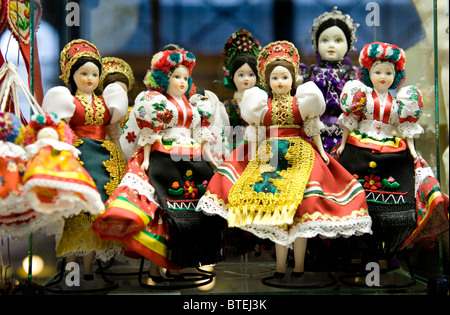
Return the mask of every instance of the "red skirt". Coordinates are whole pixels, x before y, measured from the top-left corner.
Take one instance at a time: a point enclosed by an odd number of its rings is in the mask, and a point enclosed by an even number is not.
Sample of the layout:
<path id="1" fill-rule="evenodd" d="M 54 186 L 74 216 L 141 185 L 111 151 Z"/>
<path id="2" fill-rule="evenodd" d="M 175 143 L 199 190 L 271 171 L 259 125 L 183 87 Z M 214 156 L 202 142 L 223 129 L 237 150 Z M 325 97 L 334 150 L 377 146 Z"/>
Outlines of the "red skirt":
<path id="1" fill-rule="evenodd" d="M 367 233 L 371 233 L 371 219 L 369 215 L 364 190 L 360 183 L 335 160 L 329 155 L 330 162 L 328 166 L 312 144 L 313 150 L 310 156 L 313 156 L 312 167 L 301 193 L 295 210 L 289 223 L 272 225 L 253 223 L 248 223 L 238 228 L 248 231 L 261 238 L 267 238 L 276 243 L 287 246 L 291 245 L 297 237 L 310 238 L 318 236 L 326 238 L 345 237 Z M 198 208 L 206 213 L 220 215 L 225 219 L 229 220 L 230 201 L 229 197 L 233 187 L 246 171 L 251 155 L 249 144 L 244 144 L 236 149 L 219 168 L 211 180 L 204 197 L 200 200 Z M 300 169 L 303 163 L 311 165 L 311 161 L 299 159 Z M 283 141 L 290 141 L 295 138 L 298 144 L 298 137 L 285 137 Z M 272 139 L 268 138 L 265 142 L 280 141 L 280 138 Z M 264 197 L 265 192 L 259 190 L 258 195 Z M 287 168 L 292 167 L 292 164 L 288 164 Z"/>

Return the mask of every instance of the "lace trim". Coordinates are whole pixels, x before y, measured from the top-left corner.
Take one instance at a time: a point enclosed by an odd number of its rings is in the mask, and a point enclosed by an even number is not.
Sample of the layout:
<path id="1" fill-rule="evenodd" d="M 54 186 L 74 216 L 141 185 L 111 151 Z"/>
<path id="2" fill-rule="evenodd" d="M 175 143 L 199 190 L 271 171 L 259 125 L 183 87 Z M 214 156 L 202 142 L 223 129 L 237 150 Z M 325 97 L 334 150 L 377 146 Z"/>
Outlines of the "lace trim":
<path id="1" fill-rule="evenodd" d="M 319 117 L 313 117 L 304 121 L 303 128 L 305 132 L 308 137 L 312 137 L 321 133 L 322 132 L 320 131 L 325 129 L 325 125 L 320 121 Z"/>
<path id="2" fill-rule="evenodd" d="M 57 245 L 56 250 L 57 257 L 67 257 L 75 254 L 78 256 L 84 256 L 95 251 L 95 258 L 103 261 L 107 261 L 116 255 L 121 252 L 121 243 L 113 241 L 108 241 L 102 240 L 96 235 L 92 229 L 92 223 L 98 216 L 83 214 L 81 214 L 65 219 L 63 227 L 59 224 L 51 227 L 48 232 L 54 233 Z"/>
<path id="3" fill-rule="evenodd" d="M 40 152 L 40 150 L 45 147 L 50 146 L 54 149 L 56 150 L 63 151 L 68 151 L 74 155 L 74 157 L 78 157 L 80 155 L 80 151 L 72 145 L 71 145 L 67 143 L 51 139 L 41 139 L 36 141 L 36 142 L 25 147 L 28 159 L 30 159 Z"/>
<path id="4" fill-rule="evenodd" d="M 120 185 L 118 186 L 120 187 L 125 186 L 137 191 L 139 194 L 145 196 L 148 200 L 152 202 L 159 207 L 160 207 L 156 197 L 156 193 L 154 187 L 149 183 L 144 180 L 139 176 L 135 174 L 131 173 L 126 173 L 122 180 Z"/>
<path id="5" fill-rule="evenodd" d="M 20 146 L 13 143 L 7 142 L 0 140 L 0 158 L 10 157 L 15 158 L 19 158 L 23 160 L 26 160 L 26 153 L 24 149 Z"/>
<path id="6" fill-rule="evenodd" d="M 417 138 L 421 135 L 420 134 L 424 133 L 424 129 L 417 123 L 406 121 L 407 122 L 400 123 L 397 128 L 399 132 L 400 137 L 405 138 Z"/>
<path id="7" fill-rule="evenodd" d="M 155 133 L 154 130 L 151 129 L 147 127 L 146 127 L 142 129 L 140 133 L 138 142 L 138 146 L 142 147 L 148 144 L 152 146 L 154 142 L 158 140 L 162 140 L 162 136 L 160 135 Z"/>
<path id="8" fill-rule="evenodd" d="M 371 227 L 372 221 L 369 216 L 362 216 L 343 221 L 311 221 L 295 224 L 288 229 L 288 225 L 281 226 L 259 225 L 247 225 L 238 228 L 249 232 L 260 238 L 269 239 L 274 242 L 286 246 L 292 246 L 295 239 L 300 237 L 307 238 L 319 237 L 324 238 L 331 238 L 357 236 L 365 234 L 372 234 Z M 199 202 L 197 207 L 197 211 L 202 211 L 207 215 L 217 215 L 227 220 L 228 214 L 224 200 L 218 199 L 216 195 L 206 192 Z"/>
<path id="9" fill-rule="evenodd" d="M 106 128 L 107 134 L 111 140 L 120 138 L 122 134 L 122 128 L 120 127 L 120 123 L 116 123 L 106 126 Z"/>
<path id="10" fill-rule="evenodd" d="M 79 185 L 68 181 L 64 182 L 58 182 L 41 179 L 29 179 L 24 186 L 24 195 L 32 208 L 37 211 L 44 213 L 59 212 L 61 216 L 68 217 L 79 214 L 83 210 L 90 212 L 92 214 L 100 214 L 104 209 L 104 205 L 97 190 L 83 185 Z M 41 202 L 36 193 L 36 188 L 40 187 L 50 188 L 58 190 L 57 195 L 53 198 L 51 202 L 45 203 Z"/>

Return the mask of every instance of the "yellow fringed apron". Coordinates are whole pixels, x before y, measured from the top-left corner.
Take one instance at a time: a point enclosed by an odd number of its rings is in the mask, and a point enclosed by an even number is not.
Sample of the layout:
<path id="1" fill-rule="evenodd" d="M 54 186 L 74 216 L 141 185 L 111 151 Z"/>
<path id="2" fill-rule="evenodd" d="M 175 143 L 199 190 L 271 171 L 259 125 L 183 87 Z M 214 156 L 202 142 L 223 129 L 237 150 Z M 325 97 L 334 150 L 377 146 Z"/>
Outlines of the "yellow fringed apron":
<path id="1" fill-rule="evenodd" d="M 311 144 L 300 137 L 267 138 L 258 149 L 258 153 L 251 160 L 242 174 L 232 188 L 229 194 L 228 223 L 229 227 L 240 227 L 251 224 L 258 225 L 279 225 L 292 224 L 295 213 L 302 201 L 305 188 L 309 180 L 314 163 L 315 152 Z M 274 153 L 270 145 L 271 141 L 284 141 L 290 143 L 284 158 L 287 163 L 287 168 L 277 171 L 273 164 L 274 160 Z M 268 179 L 276 189 L 276 193 L 257 191 L 255 184 L 263 182 L 263 175 L 275 171 L 278 176 Z"/>

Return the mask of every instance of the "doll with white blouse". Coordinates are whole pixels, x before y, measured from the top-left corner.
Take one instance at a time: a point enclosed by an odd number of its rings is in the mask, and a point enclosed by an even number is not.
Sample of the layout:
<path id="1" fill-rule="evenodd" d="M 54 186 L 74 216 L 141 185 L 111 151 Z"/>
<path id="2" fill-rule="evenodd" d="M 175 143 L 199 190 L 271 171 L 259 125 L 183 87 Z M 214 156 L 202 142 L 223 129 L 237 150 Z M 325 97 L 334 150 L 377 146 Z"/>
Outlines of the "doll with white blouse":
<path id="1" fill-rule="evenodd" d="M 81 153 L 79 157 L 81 164 L 92 177 L 104 203 L 117 187 L 124 173 L 126 164 L 119 144 L 120 124 L 126 117 L 128 108 L 128 100 L 126 92 L 118 83 L 109 84 L 99 96 L 98 91 L 102 69 L 101 56 L 95 45 L 83 39 L 76 39 L 67 44 L 61 52 L 60 64 L 62 73 L 61 78 L 67 87 L 63 86 L 53 87 L 45 94 L 42 106 L 43 110 L 47 113 L 53 112 L 62 120 L 67 122 L 77 137 L 74 145 Z M 65 219 L 64 231 L 57 247 L 57 256 L 73 260 L 75 256 L 83 256 L 85 267 L 84 271 L 86 279 L 93 279 L 92 262 L 94 257 L 106 261 L 113 257 L 120 248 L 116 247 L 114 243 L 101 240 L 92 230 L 92 223 L 97 216 L 86 211 L 82 214 Z"/>
<path id="2" fill-rule="evenodd" d="M 363 185 L 373 223 L 373 235 L 366 239 L 367 243 L 366 247 L 378 253 L 380 260 L 388 259 L 411 242 L 434 234 L 438 234 L 448 228 L 448 219 L 445 214 L 448 204 L 448 197 L 442 194 L 431 169 L 417 151 L 413 141 L 423 133 L 423 129 L 418 122 L 423 110 L 423 98 L 420 90 L 415 84 L 399 88 L 404 81 L 406 77 L 405 64 L 405 53 L 400 47 L 387 43 L 375 42 L 365 45 L 360 54 L 360 79 L 347 82 L 341 94 L 341 104 L 342 112 L 339 122 L 344 131 L 341 144 L 337 151 L 338 161 Z M 429 222 L 436 230 L 432 231 L 426 227 Z M 400 88 L 395 95 L 391 90 Z"/>
<path id="3" fill-rule="evenodd" d="M 120 241 L 125 244 L 125 251 L 151 260 L 149 275 L 154 282 L 161 282 L 170 279 L 182 279 L 179 269 L 218 262 L 221 258 L 221 221 L 194 210 L 213 174 L 213 168 L 217 168 L 216 162 L 212 157 L 209 145 L 213 137 L 208 127 L 211 119 L 212 107 L 207 97 L 195 94 L 188 102 L 186 95 L 192 84 L 192 72 L 196 60 L 194 54 L 185 50 L 163 50 L 153 56 L 150 67 L 144 80 L 148 90 L 138 95 L 130 115 L 130 120 L 134 117 L 137 127 L 133 130 L 127 129 L 128 133 L 133 132 L 137 139 L 137 149 L 128 163 L 126 173 L 119 187 L 106 204 L 106 210 L 94 223 L 93 229 L 101 238 Z M 167 269 L 166 278 L 161 275 L 160 267 Z"/>
<path id="4" fill-rule="evenodd" d="M 294 249 L 295 264 L 291 277 L 301 277 L 305 271 L 304 264 L 307 239 L 318 236 L 329 238 L 370 233 L 371 220 L 367 212 L 367 207 L 362 186 L 336 161 L 324 151 L 320 137 L 321 122 L 319 118 L 325 108 L 325 102 L 321 92 L 313 82 L 308 82 L 297 87 L 296 81 L 300 57 L 296 48 L 292 43 L 285 41 L 277 41 L 264 46 L 258 58 L 258 70 L 261 84 L 268 92 L 257 87 L 246 90 L 241 105 L 241 114 L 249 125 L 246 132 L 249 142 L 238 147 L 219 168 L 209 183 L 206 193 L 200 200 L 198 208 L 210 215 L 217 215 L 228 221 L 228 227 L 238 227 L 259 237 L 269 239 L 275 243 L 276 259 L 275 278 L 284 278 L 286 271 L 286 260 L 289 247 Z"/>

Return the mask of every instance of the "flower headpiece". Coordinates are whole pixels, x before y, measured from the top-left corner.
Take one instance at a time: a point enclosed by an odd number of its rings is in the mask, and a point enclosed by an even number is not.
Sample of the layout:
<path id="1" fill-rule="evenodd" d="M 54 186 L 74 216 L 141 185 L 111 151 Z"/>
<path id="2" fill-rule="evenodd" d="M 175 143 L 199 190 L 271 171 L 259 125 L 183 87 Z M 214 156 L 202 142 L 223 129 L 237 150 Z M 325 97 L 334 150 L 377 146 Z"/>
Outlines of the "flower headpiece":
<path id="1" fill-rule="evenodd" d="M 76 39 L 67 44 L 62 51 L 60 57 L 60 63 L 62 75 L 60 77 L 67 84 L 69 83 L 70 71 L 72 67 L 80 57 L 91 57 L 101 62 L 101 57 L 99 52 L 95 45 L 85 40 L 81 39 Z"/>
<path id="2" fill-rule="evenodd" d="M 21 143 L 25 146 L 33 143 L 37 141 L 37 135 L 39 131 L 43 128 L 48 127 L 55 129 L 58 134 L 60 141 L 65 142 L 71 145 L 76 141 L 76 137 L 73 131 L 68 124 L 61 120 L 53 113 L 42 115 L 33 115 L 30 120 L 27 126 L 21 129 L 21 133 L 20 138 L 16 139 L 16 143 Z"/>
<path id="3" fill-rule="evenodd" d="M 240 28 L 231 35 L 228 39 L 223 49 L 222 56 L 223 61 L 224 79 L 224 86 L 234 86 L 232 77 L 230 77 L 231 68 L 235 59 L 239 55 L 244 54 L 248 54 L 253 55 L 256 59 L 259 54 L 262 47 L 257 39 L 246 29 Z"/>
<path id="4" fill-rule="evenodd" d="M 404 82 L 406 78 L 405 64 L 406 60 L 405 52 L 400 48 L 392 44 L 379 42 L 374 42 L 364 46 L 364 47 L 360 53 L 359 62 L 361 66 L 360 75 L 361 80 L 367 85 L 371 87 L 373 86 L 369 77 L 370 70 L 375 62 L 380 61 L 389 62 L 393 64 L 395 71 L 395 78 L 390 88 L 396 88 Z"/>
<path id="5" fill-rule="evenodd" d="M 153 56 L 150 69 L 147 72 L 144 83 L 150 91 L 157 91 L 161 93 L 165 93 L 168 87 L 170 75 L 179 66 L 183 65 L 188 69 L 190 78 L 189 81 L 189 90 L 192 83 L 191 75 L 196 61 L 194 54 L 188 51 L 169 50 L 159 52 Z"/>
<path id="6" fill-rule="evenodd" d="M 338 6 L 334 6 L 331 12 L 325 12 L 318 17 L 314 19 L 313 25 L 310 31 L 314 50 L 318 52 L 317 40 L 318 38 L 317 33 L 321 25 L 325 22 L 330 19 L 339 20 L 343 22 L 347 27 L 350 33 L 348 39 L 349 51 L 355 50 L 354 44 L 357 40 L 356 35 L 356 30 L 360 25 L 357 23 L 353 23 L 353 19 L 347 14 L 344 14 L 336 8 Z"/>
<path id="7" fill-rule="evenodd" d="M 269 44 L 264 47 L 261 51 L 259 56 L 257 65 L 259 77 L 260 77 L 262 87 L 266 88 L 265 76 L 265 72 L 267 65 L 276 60 L 285 60 L 293 65 L 296 79 L 298 73 L 298 69 L 300 62 L 300 56 L 296 47 L 291 42 L 285 41 L 277 41 Z"/>
<path id="8" fill-rule="evenodd" d="M 114 57 L 103 57 L 102 60 L 103 69 L 102 70 L 101 83 L 107 75 L 115 73 L 120 73 L 124 75 L 128 80 L 128 88 L 129 90 L 133 87 L 134 83 L 134 76 L 133 71 L 131 67 L 127 62 L 120 58 Z"/>
<path id="9" fill-rule="evenodd" d="M 0 112 L 0 141 L 2 141 L 15 142 L 15 138 L 19 135 L 20 129 L 22 126 L 22 124 L 17 116 L 9 112 Z"/>

